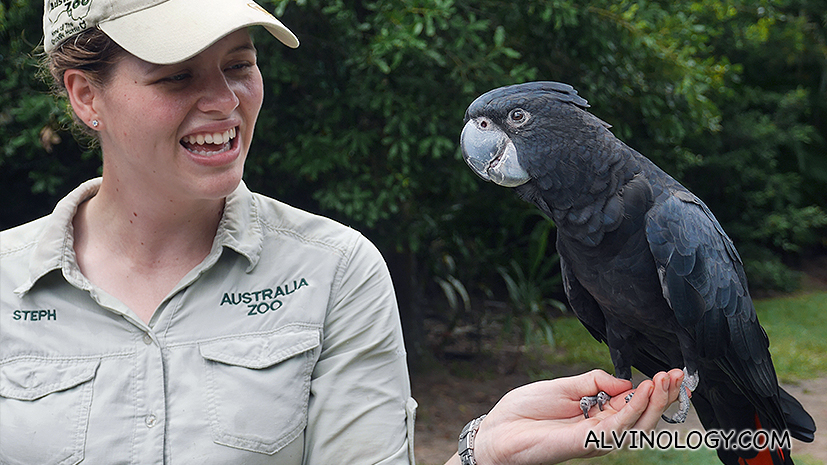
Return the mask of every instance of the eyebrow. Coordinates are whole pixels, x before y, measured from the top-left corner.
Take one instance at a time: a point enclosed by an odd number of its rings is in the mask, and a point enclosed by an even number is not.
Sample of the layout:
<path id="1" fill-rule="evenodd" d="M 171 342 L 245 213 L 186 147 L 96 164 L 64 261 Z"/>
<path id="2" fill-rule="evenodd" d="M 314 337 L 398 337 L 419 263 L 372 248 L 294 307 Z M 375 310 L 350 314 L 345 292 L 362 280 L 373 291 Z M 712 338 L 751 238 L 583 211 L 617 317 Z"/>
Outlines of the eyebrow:
<path id="1" fill-rule="evenodd" d="M 167 67 L 180 66 L 192 61 L 199 55 L 197 54 L 194 56 L 181 62 L 169 64 L 157 64 L 144 61 L 143 63 L 146 69 L 146 73 L 149 74 L 160 70 Z M 240 45 L 230 50 L 225 54 L 229 55 L 235 53 L 246 51 L 250 51 L 257 54 L 257 50 L 252 41 Z"/>
<path id="2" fill-rule="evenodd" d="M 257 49 L 256 48 L 252 42 L 249 42 L 234 48 L 228 52 L 228 54 L 237 52 L 242 51 L 251 51 L 257 53 Z"/>

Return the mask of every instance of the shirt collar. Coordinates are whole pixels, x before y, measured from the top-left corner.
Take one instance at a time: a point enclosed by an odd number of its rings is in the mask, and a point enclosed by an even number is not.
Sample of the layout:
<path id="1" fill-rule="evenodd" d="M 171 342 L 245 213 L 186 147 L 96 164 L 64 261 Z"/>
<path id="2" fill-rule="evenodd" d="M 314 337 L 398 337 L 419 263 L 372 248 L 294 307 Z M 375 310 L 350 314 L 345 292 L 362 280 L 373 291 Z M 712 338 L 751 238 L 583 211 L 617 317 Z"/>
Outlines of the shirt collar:
<path id="1" fill-rule="evenodd" d="M 30 291 L 37 281 L 50 272 L 61 269 L 66 280 L 79 288 L 88 290 L 91 286 L 79 270 L 74 249 L 74 239 L 73 220 L 79 205 L 95 195 L 100 187 L 103 178 L 95 178 L 82 184 L 58 202 L 52 213 L 44 219 L 46 222 L 38 239 L 29 266 L 29 279 L 14 291 L 19 295 L 23 295 Z M 258 215 L 257 200 L 242 181 L 236 189 L 226 198 L 224 210 L 213 244 L 212 252 L 205 262 L 214 263 L 220 254 L 224 247 L 230 248 L 246 258 L 250 262 L 246 272 L 252 271 L 259 261 L 263 242 L 263 236 Z"/>
<path id="2" fill-rule="evenodd" d="M 43 219 L 45 223 L 38 238 L 29 263 L 29 279 L 14 291 L 19 295 L 24 295 L 34 286 L 36 282 L 51 271 L 62 269 L 67 280 L 81 287 L 85 287 L 83 278 L 78 267 L 73 245 L 74 238 L 72 221 L 79 205 L 96 194 L 100 186 L 101 178 L 96 178 L 83 183 L 58 202 L 52 213 Z"/>
<path id="3" fill-rule="evenodd" d="M 249 262 L 248 273 L 254 269 L 259 260 L 263 245 L 263 236 L 258 209 L 259 204 L 257 199 L 242 181 L 233 193 L 226 198 L 223 216 L 217 231 L 214 247 L 221 246 L 229 248 L 247 258 Z"/>

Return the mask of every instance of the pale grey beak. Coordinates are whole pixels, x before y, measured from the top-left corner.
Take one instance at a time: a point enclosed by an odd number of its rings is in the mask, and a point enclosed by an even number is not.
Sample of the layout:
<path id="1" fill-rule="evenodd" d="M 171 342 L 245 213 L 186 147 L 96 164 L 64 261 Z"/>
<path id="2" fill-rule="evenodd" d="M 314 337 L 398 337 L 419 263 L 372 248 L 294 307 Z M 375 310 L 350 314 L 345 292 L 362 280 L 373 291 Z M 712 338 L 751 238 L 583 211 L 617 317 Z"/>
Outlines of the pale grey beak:
<path id="1" fill-rule="evenodd" d="M 530 176 L 519 164 L 516 148 L 508 135 L 495 124 L 487 118 L 479 117 L 469 120 L 465 125 L 461 134 L 461 146 L 464 159 L 474 172 L 485 180 L 507 187 L 515 187 L 523 184 L 530 180 Z"/>

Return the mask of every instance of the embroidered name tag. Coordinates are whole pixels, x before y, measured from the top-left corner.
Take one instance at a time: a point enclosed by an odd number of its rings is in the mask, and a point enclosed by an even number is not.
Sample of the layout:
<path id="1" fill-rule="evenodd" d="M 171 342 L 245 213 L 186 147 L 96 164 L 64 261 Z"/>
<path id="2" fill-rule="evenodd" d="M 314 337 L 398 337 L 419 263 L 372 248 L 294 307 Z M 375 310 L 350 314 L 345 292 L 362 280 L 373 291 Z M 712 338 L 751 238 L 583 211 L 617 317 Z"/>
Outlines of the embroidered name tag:
<path id="1" fill-rule="evenodd" d="M 41 309 L 39 310 L 15 310 L 13 313 L 13 320 L 26 321 L 44 321 L 42 320 L 52 321 L 57 320 L 57 314 L 56 309 Z"/>

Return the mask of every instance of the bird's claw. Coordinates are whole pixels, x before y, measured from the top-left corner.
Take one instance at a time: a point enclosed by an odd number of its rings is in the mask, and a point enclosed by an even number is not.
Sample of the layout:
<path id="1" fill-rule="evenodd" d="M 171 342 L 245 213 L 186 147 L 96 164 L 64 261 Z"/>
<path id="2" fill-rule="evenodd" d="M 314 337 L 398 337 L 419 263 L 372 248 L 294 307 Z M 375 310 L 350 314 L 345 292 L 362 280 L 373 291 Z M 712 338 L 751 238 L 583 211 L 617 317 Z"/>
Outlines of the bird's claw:
<path id="1" fill-rule="evenodd" d="M 634 396 L 634 392 L 631 392 L 624 398 L 626 403 L 629 403 L 633 397 Z"/>
<path id="2" fill-rule="evenodd" d="M 681 384 L 678 398 L 679 402 L 679 410 L 670 417 L 662 415 L 662 419 L 668 423 L 682 423 L 686 421 L 690 406 L 690 397 L 689 392 L 693 392 L 697 387 L 699 383 L 699 378 L 697 370 L 691 374 L 688 373 L 686 368 L 684 368 L 684 378 Z"/>
<path id="3" fill-rule="evenodd" d="M 605 404 L 612 398 L 602 390 L 595 396 L 586 396 L 581 398 L 580 402 L 580 406 L 585 418 L 588 419 L 589 417 L 589 410 L 595 405 L 597 405 L 600 411 L 603 411 Z"/>

